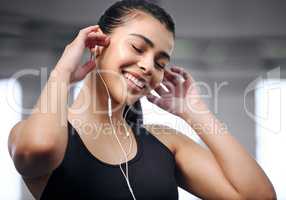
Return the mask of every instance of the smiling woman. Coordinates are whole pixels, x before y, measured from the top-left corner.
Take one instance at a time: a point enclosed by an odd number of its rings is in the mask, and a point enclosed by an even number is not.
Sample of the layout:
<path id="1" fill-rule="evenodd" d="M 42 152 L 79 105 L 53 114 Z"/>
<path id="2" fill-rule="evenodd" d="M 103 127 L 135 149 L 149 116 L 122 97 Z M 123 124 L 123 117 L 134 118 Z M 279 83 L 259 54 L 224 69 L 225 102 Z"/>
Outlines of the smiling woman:
<path id="1" fill-rule="evenodd" d="M 222 135 L 209 124 L 213 120 L 218 128 L 223 125 L 214 117 L 200 97 L 194 81 L 189 72 L 180 67 L 167 67 L 174 48 L 175 26 L 171 16 L 160 7 L 150 2 L 140 0 L 123 0 L 115 3 L 101 16 L 98 25 L 90 26 L 80 30 L 77 36 L 65 49 L 61 57 L 51 73 L 48 81 L 31 115 L 27 119 L 16 124 L 11 131 L 9 139 L 9 151 L 15 166 L 36 199 L 143 199 L 178 199 L 178 186 L 197 196 L 207 199 L 262 199 L 275 198 L 275 193 L 270 182 L 257 164 L 226 130 Z M 187 137 L 173 129 L 163 126 L 143 126 L 140 99 L 145 96 L 151 102 L 163 109 L 183 119 L 198 132 L 200 137 L 209 147 L 210 151 L 200 146 Z M 73 104 L 67 109 L 67 99 L 70 85 L 83 79 L 83 86 Z M 86 47 L 91 52 L 91 59 L 83 65 L 79 64 Z M 161 97 L 159 99 L 150 93 L 154 89 Z M 198 129 L 198 124 L 207 128 Z M 237 169 L 241 162 L 245 164 Z M 125 163 L 125 171 L 121 165 Z"/>

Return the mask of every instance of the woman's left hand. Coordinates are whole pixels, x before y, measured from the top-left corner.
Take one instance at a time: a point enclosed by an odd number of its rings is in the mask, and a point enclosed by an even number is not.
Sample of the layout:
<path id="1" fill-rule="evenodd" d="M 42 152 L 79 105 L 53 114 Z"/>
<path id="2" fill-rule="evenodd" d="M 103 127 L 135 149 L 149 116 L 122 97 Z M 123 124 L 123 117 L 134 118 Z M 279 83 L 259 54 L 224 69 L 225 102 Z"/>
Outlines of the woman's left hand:
<path id="1" fill-rule="evenodd" d="M 161 85 L 154 89 L 159 95 L 161 98 L 155 96 L 150 93 L 147 97 L 148 100 L 163 109 L 179 117 L 184 118 L 197 112 L 202 111 L 202 108 L 207 109 L 206 105 L 201 98 L 199 94 L 199 90 L 196 86 L 196 83 L 189 72 L 182 68 L 183 67 L 173 66 L 173 67 L 165 69 L 164 77 L 162 83 L 170 91 L 166 91 Z"/>

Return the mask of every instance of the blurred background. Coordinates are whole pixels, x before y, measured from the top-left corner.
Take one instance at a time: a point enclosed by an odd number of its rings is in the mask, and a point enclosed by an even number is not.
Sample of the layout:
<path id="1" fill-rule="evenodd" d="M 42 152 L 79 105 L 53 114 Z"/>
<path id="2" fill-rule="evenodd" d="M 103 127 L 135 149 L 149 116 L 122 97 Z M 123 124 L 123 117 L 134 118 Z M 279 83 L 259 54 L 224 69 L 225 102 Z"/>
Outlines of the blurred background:
<path id="1" fill-rule="evenodd" d="M 202 93 L 210 108 L 254 158 L 259 162 L 274 185 L 279 199 L 286 199 L 286 161 L 281 153 L 286 152 L 286 82 L 285 78 L 286 72 L 286 0 L 280 0 L 177 0 L 157 0 L 156 2 L 168 11 L 173 17 L 176 23 L 176 45 L 172 63 L 186 68 L 201 85 Z M 74 37 L 80 29 L 86 26 L 95 24 L 105 9 L 115 1 L 109 0 L 92 0 L 80 1 L 62 0 L 38 1 L 40 0 L 10 1 L 0 0 L 0 117 L 1 121 L 0 144 L 0 199 L 19 200 L 29 200 L 33 198 L 14 167 L 7 151 L 7 138 L 10 130 L 16 122 L 29 116 L 30 111 L 35 104 L 45 82 L 45 78 L 53 68 L 65 47 Z M 190 136 L 197 142 L 204 145 L 192 130 L 182 120 L 164 112 L 143 98 L 144 123 L 155 123 L 167 124 Z M 180 188 L 180 200 L 198 199 Z M 75 97 L 80 86 L 75 86 L 71 93 L 71 100 Z"/>

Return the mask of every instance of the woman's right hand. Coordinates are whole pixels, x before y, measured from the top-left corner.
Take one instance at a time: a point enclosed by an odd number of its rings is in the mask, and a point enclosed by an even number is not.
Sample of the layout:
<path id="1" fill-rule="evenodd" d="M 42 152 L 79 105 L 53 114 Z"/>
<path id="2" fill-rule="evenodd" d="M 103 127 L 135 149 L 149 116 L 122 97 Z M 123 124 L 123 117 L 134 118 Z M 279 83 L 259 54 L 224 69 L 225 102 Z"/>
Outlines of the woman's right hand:
<path id="1" fill-rule="evenodd" d="M 96 67 L 96 63 L 92 59 L 82 65 L 80 64 L 85 48 L 92 50 L 96 45 L 101 46 L 107 47 L 109 44 L 109 37 L 105 34 L 100 31 L 99 24 L 94 26 L 90 26 L 79 31 L 77 36 L 71 43 L 66 46 L 64 51 L 55 68 L 56 71 L 61 74 L 63 73 L 69 76 L 69 83 L 73 83 L 81 80 L 91 71 Z"/>

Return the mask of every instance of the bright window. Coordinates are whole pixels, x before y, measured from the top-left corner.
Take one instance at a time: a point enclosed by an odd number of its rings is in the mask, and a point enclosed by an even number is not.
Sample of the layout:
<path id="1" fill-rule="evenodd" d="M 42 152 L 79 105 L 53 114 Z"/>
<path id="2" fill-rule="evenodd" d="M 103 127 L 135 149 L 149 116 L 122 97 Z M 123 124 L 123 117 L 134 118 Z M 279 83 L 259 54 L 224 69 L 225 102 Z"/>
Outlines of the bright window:
<path id="1" fill-rule="evenodd" d="M 270 179 L 274 186 L 277 194 L 277 199 L 286 199 L 285 181 L 286 179 L 286 162 L 285 158 L 286 146 L 286 128 L 285 124 L 286 120 L 286 82 L 279 79 L 273 79 L 271 80 L 266 80 L 259 82 L 255 93 L 256 111 L 256 157 L 258 162 L 264 170 Z"/>
<path id="2" fill-rule="evenodd" d="M 21 181 L 20 183 L 21 177 L 17 172 L 9 155 L 7 146 L 8 138 L 9 133 L 11 129 L 21 118 L 21 113 L 20 108 L 21 110 L 22 92 L 21 88 L 18 82 L 13 81 L 15 84 L 8 84 L 10 80 L 3 79 L 5 80 L 0 80 L 0 111 L 1 109 L 0 116 L 1 125 L 0 140 L 0 164 L 1 168 L 0 173 L 0 199 L 19 200 L 21 196 Z"/>

